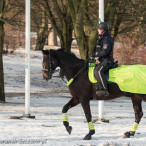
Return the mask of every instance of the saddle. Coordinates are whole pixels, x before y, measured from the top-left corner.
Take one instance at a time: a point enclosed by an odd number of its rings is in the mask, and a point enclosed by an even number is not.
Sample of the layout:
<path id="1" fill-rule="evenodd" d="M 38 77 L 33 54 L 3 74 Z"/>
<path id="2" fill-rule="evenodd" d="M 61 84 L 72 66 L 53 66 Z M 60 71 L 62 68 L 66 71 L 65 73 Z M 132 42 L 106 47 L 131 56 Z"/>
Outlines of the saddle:
<path id="1" fill-rule="evenodd" d="M 88 75 L 90 82 L 95 83 L 97 83 L 97 81 L 94 76 L 94 70 L 96 65 L 95 62 L 89 62 L 88 65 Z M 117 68 L 118 66 L 118 61 L 115 61 L 113 65 L 110 69 Z M 109 70 L 105 72 L 105 74 L 107 82 L 110 82 L 108 81 L 109 77 Z"/>

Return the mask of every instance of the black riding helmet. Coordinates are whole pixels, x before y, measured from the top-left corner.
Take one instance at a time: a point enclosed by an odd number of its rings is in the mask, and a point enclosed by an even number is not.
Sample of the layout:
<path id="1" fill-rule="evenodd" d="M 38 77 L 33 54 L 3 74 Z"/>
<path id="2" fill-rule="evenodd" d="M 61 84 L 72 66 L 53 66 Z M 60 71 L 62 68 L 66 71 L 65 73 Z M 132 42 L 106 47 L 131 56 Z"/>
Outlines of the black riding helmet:
<path id="1" fill-rule="evenodd" d="M 105 22 L 100 22 L 99 27 L 98 25 L 98 29 L 102 29 L 106 31 L 110 30 L 109 29 L 109 25 Z"/>

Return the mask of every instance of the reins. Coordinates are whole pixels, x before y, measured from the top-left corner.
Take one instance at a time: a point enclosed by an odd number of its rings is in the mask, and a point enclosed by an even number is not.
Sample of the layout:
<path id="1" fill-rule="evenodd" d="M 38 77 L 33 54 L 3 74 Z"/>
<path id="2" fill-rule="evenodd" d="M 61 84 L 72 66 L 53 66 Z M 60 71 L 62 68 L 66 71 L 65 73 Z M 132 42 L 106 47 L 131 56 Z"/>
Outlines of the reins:
<path id="1" fill-rule="evenodd" d="M 86 69 L 86 62 L 85 65 L 80 69 L 76 75 L 67 82 L 67 86 L 71 86 L 70 85 L 74 80 L 84 69 L 85 67 Z"/>

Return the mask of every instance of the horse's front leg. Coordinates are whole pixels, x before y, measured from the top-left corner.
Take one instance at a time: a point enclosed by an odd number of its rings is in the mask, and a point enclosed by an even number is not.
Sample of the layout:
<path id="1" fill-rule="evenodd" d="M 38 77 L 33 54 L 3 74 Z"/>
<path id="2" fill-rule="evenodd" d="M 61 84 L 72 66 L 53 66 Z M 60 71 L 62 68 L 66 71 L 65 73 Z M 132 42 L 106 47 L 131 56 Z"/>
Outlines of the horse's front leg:
<path id="1" fill-rule="evenodd" d="M 94 123 L 92 121 L 92 117 L 90 107 L 89 100 L 84 100 L 86 101 L 82 101 L 81 104 L 82 106 L 87 120 L 89 128 L 89 132 L 84 138 L 84 140 L 91 140 L 92 138 L 92 136 L 95 132 Z"/>
<path id="2" fill-rule="evenodd" d="M 64 126 L 65 126 L 68 133 L 71 134 L 72 128 L 73 127 L 69 126 L 68 116 L 67 111 L 71 108 L 77 105 L 78 103 L 79 105 L 79 101 L 78 98 L 73 97 L 63 108 L 62 111 L 62 118 Z"/>
<path id="3" fill-rule="evenodd" d="M 143 115 L 142 106 L 141 107 L 142 100 L 138 98 L 140 97 L 138 97 L 132 96 L 134 97 L 131 97 L 133 105 L 135 116 L 135 121 L 130 131 L 129 131 L 125 133 L 124 132 L 123 138 L 130 138 L 130 136 L 134 136 L 135 133 L 140 122 Z"/>

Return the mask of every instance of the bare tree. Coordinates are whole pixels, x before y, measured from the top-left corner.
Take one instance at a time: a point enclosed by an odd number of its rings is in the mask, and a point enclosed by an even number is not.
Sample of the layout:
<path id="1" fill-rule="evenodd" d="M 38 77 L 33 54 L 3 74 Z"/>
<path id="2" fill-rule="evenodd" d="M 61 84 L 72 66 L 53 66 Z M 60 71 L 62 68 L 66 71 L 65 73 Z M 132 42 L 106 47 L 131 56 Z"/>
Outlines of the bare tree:
<path id="1" fill-rule="evenodd" d="M 144 0 L 136 0 L 138 1 L 132 0 L 129 1 L 125 0 L 118 0 L 120 1 L 114 0 L 107 0 L 109 1 L 105 1 L 105 21 L 106 23 L 107 21 L 110 26 L 110 31 L 113 38 L 114 39 L 116 38 L 118 34 L 124 34 L 137 38 L 137 40 L 139 40 L 139 44 L 141 42 L 143 42 L 138 39 L 144 38 L 144 32 L 145 34 L 144 26 L 145 22 L 144 17 Z M 86 59 L 89 57 L 95 46 L 95 44 L 97 37 L 97 31 L 96 27 L 98 26 L 98 1 L 94 0 L 89 0 L 91 1 L 85 0 L 76 0 L 72 1 L 68 0 L 67 3 L 70 9 L 70 11 L 73 23 L 75 35 L 76 37 L 77 43 L 79 47 L 81 58 Z M 135 34 L 135 36 L 132 35 Z"/>
<path id="2" fill-rule="evenodd" d="M 72 30 L 74 29 L 75 38 L 77 41 L 81 57 L 81 58 L 85 59 L 89 58 L 95 46 L 96 41 L 97 37 L 98 17 L 98 0 L 73 0 L 75 1 L 67 0 L 45 0 L 41 1 L 38 1 L 37 6 L 41 12 L 40 28 L 38 34 L 41 32 L 41 42 L 43 37 L 46 38 L 45 36 L 46 28 L 44 32 L 45 25 L 50 22 L 52 27 L 52 28 L 60 39 L 61 43 L 61 47 L 69 48 L 67 49 L 70 50 L 72 39 Z M 133 37 L 132 34 L 135 34 L 135 37 L 138 39 L 139 34 L 140 30 L 144 32 L 142 29 L 144 24 L 144 17 L 141 15 L 144 15 L 144 7 L 142 4 L 145 0 L 136 0 L 138 1 L 132 0 L 128 1 L 124 0 L 110 0 L 105 2 L 105 21 L 109 23 L 110 27 L 110 31 L 114 40 L 118 34 L 125 34 Z M 141 9 L 136 9 L 136 5 Z M 36 18 L 36 12 L 35 16 Z"/>
<path id="3" fill-rule="evenodd" d="M 107 0 L 109 1 L 105 1 L 105 21 L 109 23 L 110 25 L 111 34 L 114 39 L 116 38 L 118 34 L 123 34 L 128 35 L 128 36 L 133 38 L 136 41 L 137 38 L 138 42 L 142 43 L 142 41 L 140 39 L 144 37 L 144 31 L 145 33 L 144 27 L 145 23 L 144 16 L 145 15 L 144 12 L 145 11 L 144 0 L 128 0 L 130 1 L 124 0 L 118 0 L 120 1 L 114 0 Z"/>
<path id="4" fill-rule="evenodd" d="M 3 65 L 3 61 L 2 54 L 3 50 L 4 36 L 4 26 L 5 22 L 4 17 L 6 6 L 7 8 L 8 1 L 4 0 L 1 0 L 0 3 L 0 101 L 3 101 L 4 103 L 5 99 L 4 84 L 4 80 Z"/>
<path id="5" fill-rule="evenodd" d="M 85 0 L 75 0 L 73 1 L 67 1 L 70 11 L 73 23 L 75 35 L 79 49 L 80 53 L 82 59 L 86 59 L 89 57 L 95 46 L 95 44 L 97 37 L 97 32 L 96 28 L 98 24 L 98 17 L 97 9 L 96 5 L 98 5 L 97 1 L 92 1 L 94 0 L 89 1 Z M 92 10 L 91 12 L 91 8 L 92 6 Z M 93 11 L 94 9 L 94 13 L 92 13 Z"/>
<path id="6" fill-rule="evenodd" d="M 17 28 L 17 27 L 20 23 L 19 22 L 19 20 L 17 24 L 15 20 L 15 24 L 14 22 L 15 18 L 25 9 L 19 9 L 19 11 L 17 11 L 16 4 L 16 2 L 12 0 L 11 1 L 9 0 L 1 0 L 0 3 L 0 101 L 3 101 L 4 103 L 5 99 L 4 84 L 4 80 L 3 63 L 3 56 L 2 56 L 4 44 L 4 25 L 5 25 Z M 20 5 L 21 7 L 19 8 L 22 8 L 22 6 Z M 15 10 L 14 8 L 15 6 Z"/>
<path id="7" fill-rule="evenodd" d="M 72 39 L 72 35 L 73 27 L 72 20 L 70 14 L 70 12 L 67 5 L 66 1 L 60 0 L 61 1 L 53 0 L 43 0 L 42 3 L 42 4 L 44 7 L 50 22 L 52 27 L 54 31 L 60 39 L 61 44 L 61 48 L 62 47 L 66 48 L 66 51 L 70 51 L 71 47 Z"/>

